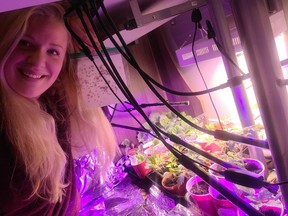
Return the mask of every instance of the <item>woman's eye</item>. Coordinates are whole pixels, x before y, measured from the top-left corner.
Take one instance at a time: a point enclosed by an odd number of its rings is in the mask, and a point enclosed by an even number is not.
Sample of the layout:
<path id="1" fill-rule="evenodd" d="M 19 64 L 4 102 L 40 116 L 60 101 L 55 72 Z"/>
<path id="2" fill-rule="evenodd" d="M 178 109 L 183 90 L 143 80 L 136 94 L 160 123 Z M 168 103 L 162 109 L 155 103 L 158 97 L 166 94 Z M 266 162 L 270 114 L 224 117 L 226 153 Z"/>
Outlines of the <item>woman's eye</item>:
<path id="1" fill-rule="evenodd" d="M 19 45 L 22 47 L 30 47 L 31 45 L 32 44 L 28 41 L 26 40 L 20 40 Z"/>
<path id="2" fill-rule="evenodd" d="M 51 50 L 48 50 L 48 53 L 52 55 L 59 56 L 60 54 L 57 50 L 53 49 L 49 49 Z"/>

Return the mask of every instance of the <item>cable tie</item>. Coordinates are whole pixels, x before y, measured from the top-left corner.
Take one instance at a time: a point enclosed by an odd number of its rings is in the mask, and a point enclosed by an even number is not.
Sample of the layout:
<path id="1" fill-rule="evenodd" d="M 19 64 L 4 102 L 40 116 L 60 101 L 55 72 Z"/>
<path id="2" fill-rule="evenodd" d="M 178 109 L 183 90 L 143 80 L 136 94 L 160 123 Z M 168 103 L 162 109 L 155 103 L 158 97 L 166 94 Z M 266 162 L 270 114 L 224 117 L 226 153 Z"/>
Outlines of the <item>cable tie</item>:
<path id="1" fill-rule="evenodd" d="M 278 86 L 283 86 L 288 85 L 288 79 L 277 79 L 276 82 Z"/>
<path id="2" fill-rule="evenodd" d="M 230 78 L 227 80 L 227 84 L 228 83 L 230 87 L 235 87 L 233 86 L 241 85 L 243 80 L 243 76 L 235 76 Z"/>

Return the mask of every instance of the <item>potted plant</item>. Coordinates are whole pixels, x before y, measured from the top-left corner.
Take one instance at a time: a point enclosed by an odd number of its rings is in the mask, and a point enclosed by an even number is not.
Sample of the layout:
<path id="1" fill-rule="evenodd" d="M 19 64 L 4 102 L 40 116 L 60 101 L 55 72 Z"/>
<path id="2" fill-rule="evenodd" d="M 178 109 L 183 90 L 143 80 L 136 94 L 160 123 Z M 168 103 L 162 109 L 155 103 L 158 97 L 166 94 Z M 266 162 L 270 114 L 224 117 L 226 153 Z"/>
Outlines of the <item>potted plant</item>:
<path id="1" fill-rule="evenodd" d="M 133 148 L 128 151 L 128 154 L 131 165 L 136 173 L 140 178 L 144 178 L 153 170 L 147 166 L 146 161 L 146 157 L 147 157 L 143 152 L 142 145 L 139 146 L 135 148 Z"/>
<path id="2" fill-rule="evenodd" d="M 214 205 L 211 195 L 209 193 L 209 184 L 202 180 L 199 176 L 195 175 L 188 180 L 186 185 L 187 195 L 188 195 L 187 200 L 190 201 L 194 202 L 199 208 L 205 216 L 218 216 L 217 212 Z"/>
<path id="3" fill-rule="evenodd" d="M 119 147 L 121 151 L 122 155 L 126 156 L 128 155 L 128 151 L 132 148 L 132 144 L 133 145 L 129 139 L 124 139 L 119 145 Z"/>
<path id="4" fill-rule="evenodd" d="M 235 215 L 237 211 L 237 206 L 236 206 L 230 201 L 223 196 L 216 190 L 211 186 L 209 186 L 209 193 L 211 196 L 215 207 L 218 213 L 220 212 L 218 211 L 223 211 L 223 209 L 228 210 L 229 210 L 230 214 Z M 218 183 L 223 185 L 238 196 L 242 196 L 242 194 L 243 192 L 239 189 L 236 188 L 235 184 L 232 183 L 224 179 L 220 178 L 219 180 L 218 178 Z"/>
<path id="5" fill-rule="evenodd" d="M 215 153 L 217 154 L 222 153 L 222 148 L 223 150 L 222 144 L 223 142 L 214 138 L 214 137 L 208 134 L 206 134 L 202 133 L 204 134 L 199 134 L 195 142 L 197 144 L 204 150 L 211 153 Z"/>
<path id="6" fill-rule="evenodd" d="M 183 172 L 166 172 L 163 177 L 161 183 L 163 187 L 164 188 L 172 194 L 178 196 L 184 196 L 186 193 L 186 184 L 188 180 L 188 176 Z"/>
<path id="7" fill-rule="evenodd" d="M 264 175 L 265 168 L 264 164 L 260 161 L 256 159 L 250 158 L 243 158 L 242 163 L 243 161 L 243 167 L 247 170 L 251 172 L 253 172 L 260 175 Z"/>
<path id="8" fill-rule="evenodd" d="M 276 195 L 273 194 L 265 188 L 261 188 L 258 192 L 259 193 L 253 193 L 245 194 L 245 195 L 244 199 L 248 202 L 255 208 L 265 215 L 274 216 L 280 216 L 284 215 L 284 206 L 282 202 L 281 201 L 281 192 Z M 247 215 L 244 212 L 239 209 L 238 211 L 238 215 L 241 216 Z"/>
<path id="9" fill-rule="evenodd" d="M 189 137 L 191 141 L 192 140 L 195 140 L 200 132 L 192 127 L 181 119 L 175 113 L 171 112 L 166 112 L 160 113 L 154 112 L 156 113 L 151 113 L 149 117 L 152 122 L 163 130 L 167 132 L 168 133 L 176 135 L 184 139 Z M 192 122 L 199 125 L 199 120 L 189 115 L 184 112 L 181 112 L 181 116 L 182 115 L 187 119 Z"/>
<path id="10" fill-rule="evenodd" d="M 256 159 L 248 158 L 244 158 L 236 160 L 236 157 L 233 164 L 234 164 L 240 168 L 246 169 L 248 171 L 253 172 L 260 175 L 264 175 L 265 168 L 264 164 L 260 161 Z M 210 166 L 209 173 L 219 179 L 222 178 L 224 178 L 224 176 L 214 171 L 225 171 L 226 168 L 218 164 L 215 163 Z"/>
<path id="11" fill-rule="evenodd" d="M 228 141 L 222 144 L 222 146 L 223 150 L 221 154 L 218 154 L 219 158 L 224 161 L 233 164 L 239 168 L 243 168 L 249 171 L 262 175 L 264 175 L 265 169 L 265 167 L 263 163 L 257 159 L 249 158 L 249 156 L 247 153 L 247 146 L 241 143 L 236 142 L 232 141 Z M 216 164 L 212 164 L 209 170 L 209 173 L 217 178 L 223 178 L 223 176 L 218 174 L 212 170 L 224 171 L 227 168 L 225 168 L 220 165 Z"/>
<path id="12" fill-rule="evenodd" d="M 188 180 L 191 176 L 192 172 L 187 169 L 182 165 L 178 162 L 177 158 L 172 154 L 170 152 L 170 157 L 164 163 L 164 168 L 161 170 L 165 170 L 167 171 L 163 174 L 161 183 L 162 187 L 169 191 L 169 192 L 174 194 L 178 196 L 184 196 L 186 193 L 186 184 Z"/>
<path id="13" fill-rule="evenodd" d="M 171 152 L 167 151 L 167 152 L 152 154 L 148 155 L 146 159 L 147 166 L 152 169 L 160 175 L 161 177 L 162 178 L 165 172 L 167 172 L 170 170 L 165 166 L 165 162 L 168 161 L 171 156 Z"/>

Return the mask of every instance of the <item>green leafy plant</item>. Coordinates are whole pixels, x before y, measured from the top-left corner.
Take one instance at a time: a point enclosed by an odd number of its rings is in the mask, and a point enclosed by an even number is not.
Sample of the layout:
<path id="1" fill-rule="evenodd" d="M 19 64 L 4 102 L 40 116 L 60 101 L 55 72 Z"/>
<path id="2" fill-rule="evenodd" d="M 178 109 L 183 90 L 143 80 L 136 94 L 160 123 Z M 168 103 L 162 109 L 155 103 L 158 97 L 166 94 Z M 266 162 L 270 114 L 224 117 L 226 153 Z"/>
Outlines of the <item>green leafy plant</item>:
<path id="1" fill-rule="evenodd" d="M 185 122 L 175 114 L 172 112 L 165 112 L 163 113 L 152 113 L 149 117 L 150 120 L 156 125 L 167 132 L 181 137 L 192 136 L 197 136 L 198 131 Z M 186 114 L 185 112 L 181 112 L 182 115 L 187 119 L 192 122 L 199 125 L 199 121 L 191 116 Z"/>
<path id="2" fill-rule="evenodd" d="M 144 154 L 142 145 L 139 145 L 137 146 L 128 139 L 124 139 L 121 144 L 121 146 L 125 148 L 125 154 L 129 156 L 131 163 L 136 164 L 138 164 L 144 161 L 146 157 L 146 155 Z"/>
<path id="3" fill-rule="evenodd" d="M 166 153 L 156 154 L 155 154 L 147 156 L 147 163 L 148 167 L 149 167 L 157 171 L 161 174 L 165 174 L 163 173 L 167 171 L 167 167 L 166 169 L 164 162 L 167 161 L 170 156 L 171 153 L 169 152 L 164 152 Z"/>
<path id="4" fill-rule="evenodd" d="M 178 188 L 182 187 L 180 186 L 186 183 L 185 182 L 187 181 L 187 178 L 184 173 L 172 173 L 172 175 L 168 178 L 167 179 L 165 183 L 166 186 L 170 186 L 177 185 Z M 164 176 L 169 174 L 167 173 L 165 174 L 164 175 Z"/>
<path id="5" fill-rule="evenodd" d="M 164 172 L 163 176 L 167 175 L 170 173 L 172 173 L 172 179 L 175 184 L 179 187 L 184 183 L 193 175 L 191 171 L 187 169 L 182 165 L 179 163 L 177 158 L 172 154 L 171 154 L 169 158 L 165 161 L 164 166 L 166 170 L 166 172 Z"/>
<path id="6" fill-rule="evenodd" d="M 137 147 L 132 148 L 134 149 L 134 155 L 133 155 L 136 160 L 135 163 L 138 164 L 142 162 L 146 159 L 146 156 L 143 151 L 142 145 L 140 145 Z"/>
<path id="7" fill-rule="evenodd" d="M 271 215 L 279 215 L 280 211 L 283 207 L 283 203 L 281 201 L 281 196 L 282 196 L 280 191 L 275 195 L 265 188 L 261 188 L 256 194 L 255 191 L 248 188 L 246 188 L 242 186 L 236 185 L 237 188 L 243 192 L 244 199 L 248 202 L 255 208 L 263 213 L 265 213 L 265 211 L 270 211 L 268 212 L 274 211 L 277 209 L 278 214 L 274 213 L 271 213 Z"/>
<path id="8" fill-rule="evenodd" d="M 247 145 L 240 143 L 232 141 L 227 141 L 222 143 L 222 153 L 218 155 L 221 159 L 227 162 L 232 163 L 240 167 L 244 167 L 243 158 L 245 158 L 249 157 L 249 155 L 247 149 Z"/>
<path id="9" fill-rule="evenodd" d="M 138 150 L 137 150 L 135 155 L 138 162 L 140 163 L 145 160 L 145 156 L 144 153 L 143 153 Z"/>

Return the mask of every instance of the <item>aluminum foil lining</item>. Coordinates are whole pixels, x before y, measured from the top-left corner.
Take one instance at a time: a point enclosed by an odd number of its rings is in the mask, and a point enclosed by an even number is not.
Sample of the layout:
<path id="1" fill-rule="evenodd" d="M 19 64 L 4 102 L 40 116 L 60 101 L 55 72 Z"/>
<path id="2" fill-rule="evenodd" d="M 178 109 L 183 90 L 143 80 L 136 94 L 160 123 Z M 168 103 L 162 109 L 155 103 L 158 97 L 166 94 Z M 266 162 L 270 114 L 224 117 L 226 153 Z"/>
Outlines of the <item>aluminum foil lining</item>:
<path id="1" fill-rule="evenodd" d="M 195 211 L 191 212 L 191 208 L 189 209 L 179 204 L 175 203 L 174 199 L 165 195 L 161 190 L 154 185 L 150 187 L 148 191 L 141 188 L 133 183 L 134 180 L 128 176 L 125 171 L 124 173 L 125 157 L 121 163 L 111 164 L 107 174 L 108 180 L 104 182 L 104 181 L 95 175 L 98 169 L 97 161 L 95 155 L 89 154 L 74 161 L 77 184 L 81 197 L 81 211 L 79 212 L 79 216 L 126 216 L 130 215 L 153 216 L 171 215 L 176 216 L 199 216 L 198 212 Z"/>

